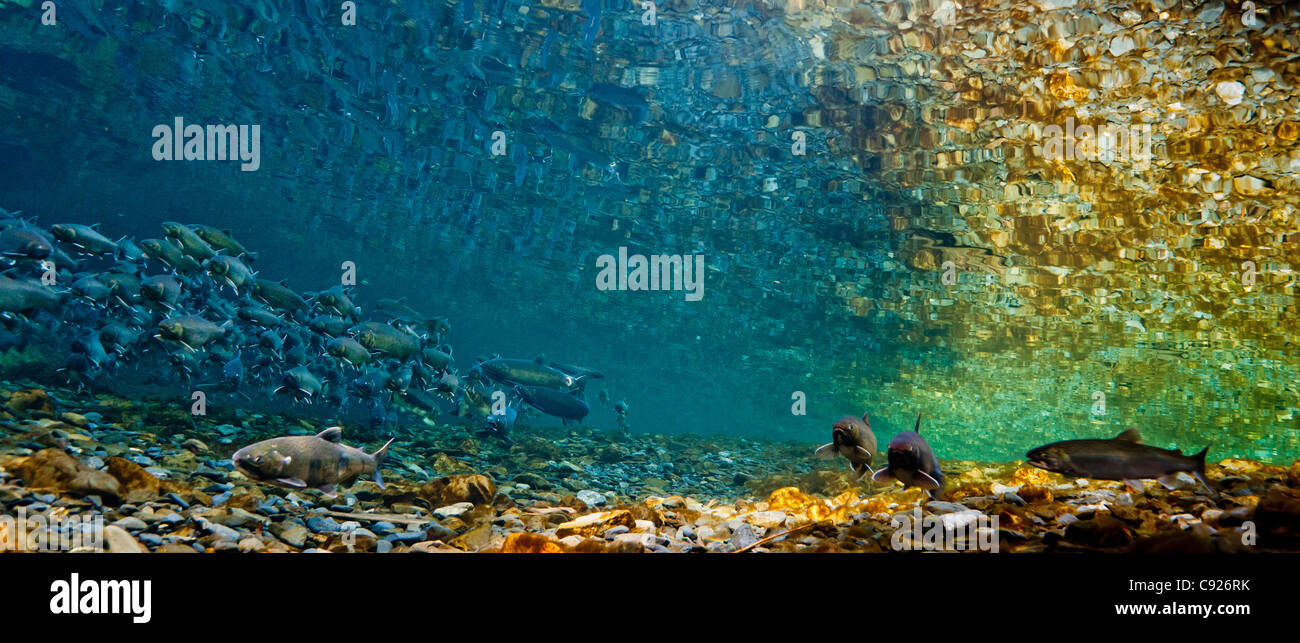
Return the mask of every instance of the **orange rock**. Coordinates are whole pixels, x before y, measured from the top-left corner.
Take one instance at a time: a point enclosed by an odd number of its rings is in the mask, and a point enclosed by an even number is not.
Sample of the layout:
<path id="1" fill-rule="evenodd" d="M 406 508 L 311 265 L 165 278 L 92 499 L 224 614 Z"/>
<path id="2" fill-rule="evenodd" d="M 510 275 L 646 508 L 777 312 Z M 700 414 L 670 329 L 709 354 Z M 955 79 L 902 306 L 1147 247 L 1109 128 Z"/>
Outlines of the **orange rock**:
<path id="1" fill-rule="evenodd" d="M 1053 482 L 1051 474 L 1041 469 L 1030 467 L 1021 467 L 1016 470 L 1013 475 L 1009 486 L 1013 486 L 1017 484 L 1040 485 L 1047 485 Z"/>
<path id="2" fill-rule="evenodd" d="M 106 471 L 120 483 L 123 492 L 121 496 L 124 502 L 135 504 L 152 500 L 158 497 L 162 482 L 139 465 L 120 457 L 110 457 L 106 463 Z"/>
<path id="3" fill-rule="evenodd" d="M 1048 487 L 1026 484 L 1019 489 L 1018 495 L 1027 502 L 1032 503 L 1046 503 L 1054 501 L 1054 496 Z"/>
<path id="4" fill-rule="evenodd" d="M 864 508 L 867 513 L 873 514 L 886 513 L 888 509 L 888 504 L 882 499 L 878 497 L 874 497 L 867 500 L 864 504 Z"/>
<path id="5" fill-rule="evenodd" d="M 806 516 L 808 520 L 814 522 L 827 519 L 832 516 L 832 510 L 823 503 L 818 502 L 812 504 L 807 507 Z"/>
<path id="6" fill-rule="evenodd" d="M 562 553 L 564 548 L 542 535 L 525 532 L 516 532 L 507 537 L 501 549 L 501 553 Z"/>
<path id="7" fill-rule="evenodd" d="M 496 494 L 496 485 L 492 479 L 482 474 L 462 474 L 443 477 L 420 486 L 419 495 L 437 506 L 444 506 L 464 502 L 476 504 L 490 504 Z"/>
<path id="8" fill-rule="evenodd" d="M 847 490 L 831 499 L 831 504 L 837 507 L 844 506 L 850 506 L 855 505 L 859 502 L 859 498 L 854 490 Z"/>
<path id="9" fill-rule="evenodd" d="M 70 492 L 81 495 L 100 495 L 109 500 L 115 500 L 121 497 L 123 491 L 119 482 L 112 476 L 105 472 L 81 467 L 75 459 L 60 449 L 51 448 L 42 450 L 33 455 L 10 464 L 8 469 L 21 477 L 27 487 Z"/>
<path id="10" fill-rule="evenodd" d="M 40 389 L 26 389 L 12 393 L 6 405 L 11 409 L 15 411 L 29 411 L 33 410 L 46 413 L 53 413 L 53 405 L 47 393 Z"/>
<path id="11" fill-rule="evenodd" d="M 803 493 L 796 487 L 786 487 L 773 491 L 770 495 L 767 502 L 771 510 L 786 511 L 798 510 L 815 501 L 815 499 Z"/>

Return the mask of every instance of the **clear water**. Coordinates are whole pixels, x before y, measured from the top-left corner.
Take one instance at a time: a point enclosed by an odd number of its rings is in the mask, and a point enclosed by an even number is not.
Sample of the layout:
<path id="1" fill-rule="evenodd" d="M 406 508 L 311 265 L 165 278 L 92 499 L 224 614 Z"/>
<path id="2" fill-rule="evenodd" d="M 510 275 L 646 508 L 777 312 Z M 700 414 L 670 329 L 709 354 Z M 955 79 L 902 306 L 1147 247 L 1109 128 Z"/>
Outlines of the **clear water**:
<path id="1" fill-rule="evenodd" d="M 1293 298 L 1285 239 L 1295 225 L 1295 138 L 1282 135 L 1297 106 L 1281 77 L 1266 97 L 1252 80 L 1244 103 L 1256 111 L 1244 122 L 1208 88 L 1224 74 L 1187 62 L 1214 53 L 1215 38 L 1181 40 L 1152 59 L 1110 55 L 1092 68 L 1080 50 L 1102 41 L 1121 12 L 1068 12 L 1053 24 L 1078 46 L 1063 52 L 995 27 L 1011 6 L 962 13 L 963 26 L 913 39 L 939 3 L 861 3 L 852 7 L 813 7 L 801 2 L 661 3 L 656 26 L 643 25 L 639 2 L 358 2 L 358 24 L 347 27 L 329 2 L 61 2 L 56 26 L 41 26 L 37 2 L 0 2 L 0 206 L 52 223 L 98 223 L 107 236 L 156 237 L 167 219 L 222 227 L 260 255 L 256 269 L 305 293 L 338 284 L 343 261 L 358 266 L 358 304 L 403 296 L 416 310 L 448 317 L 458 365 L 466 370 L 477 355 L 546 356 L 602 370 L 611 399 L 628 401 L 633 431 L 716 433 L 822 443 L 834 418 L 869 411 L 877 434 L 888 437 L 924 413 L 923 431 L 942 458 L 1009 460 L 1042 441 L 1111 435 L 1136 425 L 1153 444 L 1285 463 L 1299 456 Z M 1145 171 L 1069 162 L 1073 181 L 1043 162 L 1021 124 L 1118 109 L 1122 101 L 1158 111 L 1177 101 L 1187 110 L 1182 122 L 1156 117 L 1157 167 Z M 259 124 L 260 169 L 243 173 L 235 162 L 162 162 L 152 158 L 153 128 L 179 117 L 196 124 Z M 597 258 L 622 246 L 643 254 L 703 254 L 707 267 L 703 300 L 687 301 L 682 292 L 601 291 Z M 1177 187 L 1193 168 L 1272 181 L 1266 193 Z M 1253 36 L 1225 67 L 1248 73 L 1285 57 Z M 1248 167 L 1233 167 L 1230 141 L 1277 135 L 1273 148 L 1246 153 Z M 1254 289 L 1233 280 L 1243 259 L 1266 269 Z M 1199 14 L 1170 6 L 1165 24 L 1186 30 Z M 1114 88 L 1094 68 L 1128 68 L 1133 79 Z M 1218 227 L 1186 225 L 1210 204 L 1220 209 Z M 1199 26 L 1221 40 L 1240 27 L 1222 18 Z M 588 424 L 613 426 L 613 410 L 595 403 Z M 806 134 L 806 154 L 792 151 L 794 132 Z M 944 283 L 944 260 L 957 266 L 956 283 Z M 495 132 L 505 134 L 504 155 L 492 155 Z M 1096 89 L 1086 100 L 1069 94 L 1076 85 Z M 807 412 L 791 410 L 802 393 Z"/>

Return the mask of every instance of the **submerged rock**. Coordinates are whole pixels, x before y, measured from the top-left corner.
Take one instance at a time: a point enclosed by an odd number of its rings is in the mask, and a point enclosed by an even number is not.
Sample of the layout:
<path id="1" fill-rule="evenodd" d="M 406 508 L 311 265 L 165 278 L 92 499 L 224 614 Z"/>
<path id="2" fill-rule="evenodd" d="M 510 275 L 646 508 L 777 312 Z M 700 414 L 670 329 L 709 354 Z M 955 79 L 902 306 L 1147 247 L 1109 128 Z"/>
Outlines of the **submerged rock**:
<path id="1" fill-rule="evenodd" d="M 120 457 L 108 458 L 106 470 L 111 475 L 119 482 L 122 501 L 135 504 L 149 501 L 157 498 L 162 486 L 162 482 L 140 465 Z"/>
<path id="2" fill-rule="evenodd" d="M 595 536 L 612 527 L 621 525 L 630 529 L 635 526 L 635 520 L 630 512 L 626 510 L 616 510 L 585 515 L 559 525 L 556 530 L 557 537 L 563 538 L 570 535 L 587 536 Z"/>
<path id="3" fill-rule="evenodd" d="M 482 474 L 463 474 L 443 477 L 420 486 L 419 495 L 435 506 L 442 506 L 465 502 L 476 504 L 490 504 L 496 495 L 496 486 L 492 479 Z"/>
<path id="4" fill-rule="evenodd" d="M 68 492 L 80 495 L 96 495 L 116 501 L 122 497 L 124 492 L 121 483 L 109 473 L 84 467 L 62 450 L 50 448 L 42 450 L 6 468 L 19 474 L 26 486 Z"/>

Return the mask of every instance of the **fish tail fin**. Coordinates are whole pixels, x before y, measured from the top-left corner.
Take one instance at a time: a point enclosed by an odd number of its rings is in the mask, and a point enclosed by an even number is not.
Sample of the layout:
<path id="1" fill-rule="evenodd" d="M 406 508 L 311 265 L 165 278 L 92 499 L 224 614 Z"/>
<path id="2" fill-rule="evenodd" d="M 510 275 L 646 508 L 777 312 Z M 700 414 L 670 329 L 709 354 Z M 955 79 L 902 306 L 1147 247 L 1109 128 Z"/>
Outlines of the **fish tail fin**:
<path id="1" fill-rule="evenodd" d="M 381 489 L 385 488 L 381 473 L 382 464 L 387 458 L 390 445 L 394 442 L 395 438 L 391 438 L 388 442 L 371 455 L 375 461 L 374 475 L 373 478 L 375 482 Z"/>
<path id="2" fill-rule="evenodd" d="M 1217 496 L 1218 492 L 1211 484 L 1205 472 L 1206 468 L 1206 458 L 1210 447 L 1208 446 L 1198 453 L 1192 456 L 1197 468 L 1191 473 L 1208 489 Z"/>
<path id="3" fill-rule="evenodd" d="M 569 387 L 570 394 L 579 395 L 579 396 L 585 393 L 585 387 L 590 374 L 584 374 L 577 377 L 572 378 L 572 382 Z"/>

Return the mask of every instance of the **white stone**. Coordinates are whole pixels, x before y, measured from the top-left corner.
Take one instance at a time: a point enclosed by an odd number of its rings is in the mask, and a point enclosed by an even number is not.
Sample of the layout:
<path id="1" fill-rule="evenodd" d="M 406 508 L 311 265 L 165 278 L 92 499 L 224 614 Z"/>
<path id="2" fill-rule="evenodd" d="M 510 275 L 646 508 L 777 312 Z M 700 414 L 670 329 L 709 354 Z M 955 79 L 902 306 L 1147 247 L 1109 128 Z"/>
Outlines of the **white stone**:
<path id="1" fill-rule="evenodd" d="M 125 530 L 116 526 L 111 525 L 104 528 L 102 532 L 102 536 L 104 544 L 109 552 L 114 553 L 144 553 L 147 551 Z"/>
<path id="2" fill-rule="evenodd" d="M 576 495 L 576 499 L 590 507 L 600 506 L 606 504 L 607 499 L 603 494 L 590 490 L 581 490 Z"/>
<path id="3" fill-rule="evenodd" d="M 474 505 L 468 502 L 463 502 L 442 507 L 435 510 L 433 515 L 441 519 L 460 516 L 472 510 Z"/>
<path id="4" fill-rule="evenodd" d="M 1121 34 L 1112 39 L 1109 46 L 1109 51 L 1112 56 L 1117 57 L 1121 56 L 1136 48 L 1136 44 L 1133 38 L 1127 35 Z"/>
<path id="5" fill-rule="evenodd" d="M 783 511 L 763 511 L 751 513 L 746 516 L 746 521 L 753 525 L 767 529 L 777 527 L 784 523 L 787 517 Z"/>
<path id="6" fill-rule="evenodd" d="M 1215 93 L 1228 105 L 1233 106 L 1241 103 L 1243 99 L 1245 88 L 1240 82 L 1234 81 L 1224 81 L 1217 84 L 1215 88 Z"/>

